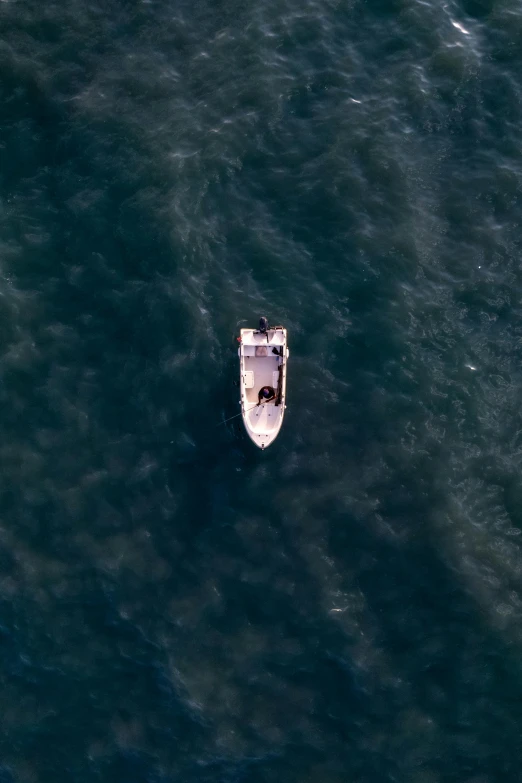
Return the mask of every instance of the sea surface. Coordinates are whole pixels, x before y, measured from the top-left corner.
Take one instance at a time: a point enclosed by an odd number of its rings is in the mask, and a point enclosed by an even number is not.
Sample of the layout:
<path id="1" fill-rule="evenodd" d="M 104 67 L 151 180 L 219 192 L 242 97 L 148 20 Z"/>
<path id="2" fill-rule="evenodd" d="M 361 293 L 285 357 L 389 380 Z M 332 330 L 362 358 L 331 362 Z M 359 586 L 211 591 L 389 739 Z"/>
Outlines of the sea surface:
<path id="1" fill-rule="evenodd" d="M 0 25 L 0 783 L 516 783 L 522 780 L 522 6 L 514 0 L 42 0 L 1 0 Z M 263 454 L 250 443 L 238 414 L 237 333 L 263 315 L 289 330 L 288 407 L 279 440 Z"/>

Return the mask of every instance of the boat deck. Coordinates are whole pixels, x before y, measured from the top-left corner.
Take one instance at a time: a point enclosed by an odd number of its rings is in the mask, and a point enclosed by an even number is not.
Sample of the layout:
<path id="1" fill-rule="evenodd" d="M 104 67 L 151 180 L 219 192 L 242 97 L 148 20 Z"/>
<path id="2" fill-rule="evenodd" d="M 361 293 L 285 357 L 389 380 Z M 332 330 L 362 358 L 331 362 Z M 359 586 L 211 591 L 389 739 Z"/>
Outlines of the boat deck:
<path id="1" fill-rule="evenodd" d="M 254 380 L 253 387 L 245 389 L 247 401 L 249 403 L 257 403 L 258 399 L 258 394 L 262 387 L 267 385 L 273 387 L 277 392 L 279 359 L 276 355 L 272 354 L 266 357 L 244 356 L 243 358 L 245 371 L 252 371 Z M 274 404 L 274 400 L 266 404 Z"/>

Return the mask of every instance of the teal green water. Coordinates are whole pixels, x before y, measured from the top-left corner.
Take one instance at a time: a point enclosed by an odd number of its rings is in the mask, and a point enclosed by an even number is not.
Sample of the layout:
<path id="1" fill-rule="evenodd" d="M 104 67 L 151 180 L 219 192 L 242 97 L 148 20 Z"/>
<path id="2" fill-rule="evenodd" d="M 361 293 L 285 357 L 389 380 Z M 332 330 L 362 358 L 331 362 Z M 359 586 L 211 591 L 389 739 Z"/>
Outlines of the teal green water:
<path id="1" fill-rule="evenodd" d="M 522 719 L 521 383 L 522 333 L 521 214 L 522 10 L 510 0 L 472 2 L 275 0 L 188 3 L 6 0 L 0 4 L 0 269 L 1 420 L 0 586 L 0 783 L 173 783 L 489 783 L 519 781 Z M 281 436 L 264 454 L 251 445 L 238 419 L 219 425 L 238 411 L 236 334 L 264 314 L 289 330 L 288 407 Z"/>

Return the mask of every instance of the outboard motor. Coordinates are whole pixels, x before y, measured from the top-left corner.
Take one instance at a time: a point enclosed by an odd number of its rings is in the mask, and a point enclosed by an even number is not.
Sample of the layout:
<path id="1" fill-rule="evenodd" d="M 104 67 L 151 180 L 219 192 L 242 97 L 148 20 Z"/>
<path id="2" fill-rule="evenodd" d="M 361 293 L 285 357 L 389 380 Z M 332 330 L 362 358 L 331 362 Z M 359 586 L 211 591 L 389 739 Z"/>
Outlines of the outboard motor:
<path id="1" fill-rule="evenodd" d="M 262 334 L 266 334 L 269 328 L 268 319 L 265 317 L 261 317 L 259 321 L 259 332 Z"/>

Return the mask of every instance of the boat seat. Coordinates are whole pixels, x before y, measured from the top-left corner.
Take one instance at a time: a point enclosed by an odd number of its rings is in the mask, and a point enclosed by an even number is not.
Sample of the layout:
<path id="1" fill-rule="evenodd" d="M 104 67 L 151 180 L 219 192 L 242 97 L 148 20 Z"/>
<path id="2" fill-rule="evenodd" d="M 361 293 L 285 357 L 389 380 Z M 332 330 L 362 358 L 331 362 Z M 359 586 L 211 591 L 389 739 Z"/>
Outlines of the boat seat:
<path id="1" fill-rule="evenodd" d="M 279 371 L 274 371 L 273 374 L 273 385 L 274 389 L 277 389 L 278 388 L 279 378 Z"/>
<path id="2" fill-rule="evenodd" d="M 254 384 L 254 372 L 252 371 L 244 371 L 243 376 L 244 384 L 245 388 L 250 389 L 248 388 L 253 388 Z"/>

